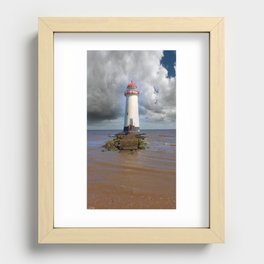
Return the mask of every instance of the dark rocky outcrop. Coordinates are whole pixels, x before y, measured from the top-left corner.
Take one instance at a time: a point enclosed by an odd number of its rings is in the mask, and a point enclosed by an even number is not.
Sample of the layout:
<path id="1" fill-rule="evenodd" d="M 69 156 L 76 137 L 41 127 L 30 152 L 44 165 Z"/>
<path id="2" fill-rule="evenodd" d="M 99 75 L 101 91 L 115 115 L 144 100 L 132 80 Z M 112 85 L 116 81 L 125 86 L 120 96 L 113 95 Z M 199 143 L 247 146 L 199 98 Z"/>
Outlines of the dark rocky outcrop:
<path id="1" fill-rule="evenodd" d="M 129 134 L 123 133 L 119 133 L 114 136 L 114 138 L 106 142 L 107 143 L 103 145 L 103 149 L 104 148 L 109 151 L 128 150 L 134 150 L 145 149 L 146 147 L 145 136 L 144 134 L 134 133 L 127 133 Z"/>

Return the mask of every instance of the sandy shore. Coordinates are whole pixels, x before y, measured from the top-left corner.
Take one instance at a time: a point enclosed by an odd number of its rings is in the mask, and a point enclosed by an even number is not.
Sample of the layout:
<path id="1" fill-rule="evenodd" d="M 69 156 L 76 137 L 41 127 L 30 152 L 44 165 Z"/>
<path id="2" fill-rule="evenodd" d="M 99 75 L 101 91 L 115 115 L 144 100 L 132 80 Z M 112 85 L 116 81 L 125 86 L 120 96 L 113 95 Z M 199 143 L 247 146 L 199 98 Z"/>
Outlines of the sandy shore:
<path id="1" fill-rule="evenodd" d="M 88 146 L 88 165 L 87 172 L 88 178 L 87 207 L 90 209 L 176 209 L 176 148 L 174 138 L 164 135 L 156 134 L 148 136 L 150 148 L 146 150 L 134 151 L 135 152 L 127 151 L 116 152 L 108 151 L 102 152 L 102 148 L 95 144 Z"/>

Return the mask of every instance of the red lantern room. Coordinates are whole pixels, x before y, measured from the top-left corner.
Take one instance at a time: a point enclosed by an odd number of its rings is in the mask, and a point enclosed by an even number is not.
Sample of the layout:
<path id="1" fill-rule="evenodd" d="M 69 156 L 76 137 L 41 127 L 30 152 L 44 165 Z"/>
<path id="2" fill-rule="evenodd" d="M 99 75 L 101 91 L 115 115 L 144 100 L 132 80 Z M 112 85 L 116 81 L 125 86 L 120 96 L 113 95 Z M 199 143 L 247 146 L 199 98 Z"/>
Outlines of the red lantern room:
<path id="1" fill-rule="evenodd" d="M 136 84 L 133 82 L 133 80 L 131 80 L 131 81 L 128 85 L 127 88 L 137 88 Z"/>
<path id="2" fill-rule="evenodd" d="M 139 92 L 138 92 L 136 84 L 133 82 L 133 80 L 131 80 L 131 82 L 128 84 L 127 89 L 124 94 L 125 96 L 130 95 L 139 95 Z"/>

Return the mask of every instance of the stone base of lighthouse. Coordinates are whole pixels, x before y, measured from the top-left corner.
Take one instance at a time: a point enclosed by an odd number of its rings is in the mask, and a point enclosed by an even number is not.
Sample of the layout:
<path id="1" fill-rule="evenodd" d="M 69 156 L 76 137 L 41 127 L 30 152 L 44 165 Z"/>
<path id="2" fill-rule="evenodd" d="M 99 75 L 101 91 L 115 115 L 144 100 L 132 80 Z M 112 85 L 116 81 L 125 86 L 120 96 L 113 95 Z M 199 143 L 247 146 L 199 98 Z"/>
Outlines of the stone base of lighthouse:
<path id="1" fill-rule="evenodd" d="M 131 126 L 125 126 L 123 131 L 126 133 L 139 133 L 140 132 L 140 128 L 139 127 Z"/>
<path id="2" fill-rule="evenodd" d="M 116 134 L 114 138 L 106 142 L 106 144 L 102 147 L 109 151 L 128 150 L 140 150 L 145 149 L 147 144 L 145 141 L 145 136 L 144 134 L 136 133 L 132 133 L 128 132 L 128 133 L 121 132 L 121 133 Z"/>

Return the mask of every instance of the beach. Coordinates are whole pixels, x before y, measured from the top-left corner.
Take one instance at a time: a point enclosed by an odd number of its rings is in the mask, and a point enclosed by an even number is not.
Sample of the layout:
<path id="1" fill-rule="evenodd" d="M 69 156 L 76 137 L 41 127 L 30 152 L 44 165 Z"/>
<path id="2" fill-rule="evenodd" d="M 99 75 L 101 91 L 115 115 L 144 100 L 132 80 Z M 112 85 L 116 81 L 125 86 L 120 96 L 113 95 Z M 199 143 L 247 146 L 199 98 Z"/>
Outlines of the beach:
<path id="1" fill-rule="evenodd" d="M 121 131 L 101 130 L 88 130 L 87 135 L 87 209 L 176 209 L 176 130 L 146 130 L 141 132 L 146 134 L 147 147 L 145 150 L 129 151 L 106 151 L 102 147 L 111 137 Z"/>

